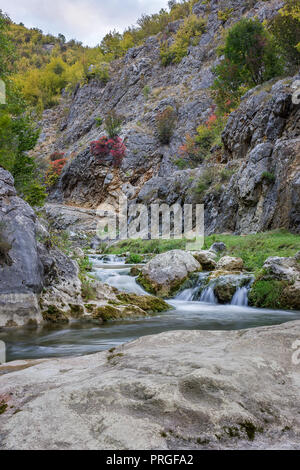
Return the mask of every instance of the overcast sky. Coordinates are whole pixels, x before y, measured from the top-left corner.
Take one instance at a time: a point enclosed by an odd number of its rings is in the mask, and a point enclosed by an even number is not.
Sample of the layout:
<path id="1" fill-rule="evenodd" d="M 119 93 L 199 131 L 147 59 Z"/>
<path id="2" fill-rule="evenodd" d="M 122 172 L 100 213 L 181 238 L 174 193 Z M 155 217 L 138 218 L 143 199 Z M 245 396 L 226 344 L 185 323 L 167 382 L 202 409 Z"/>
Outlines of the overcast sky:
<path id="1" fill-rule="evenodd" d="M 56 35 L 60 33 L 64 34 L 68 40 L 73 38 L 83 42 L 84 45 L 94 46 L 99 43 L 105 34 L 111 30 L 116 29 L 122 32 L 126 27 L 135 24 L 137 19 L 144 13 L 154 13 L 167 6 L 167 0 L 0 0 L 0 9 L 7 13 L 14 22 L 18 23 L 22 22 L 28 27 L 37 27 L 43 30 L 44 33 L 50 33 Z"/>

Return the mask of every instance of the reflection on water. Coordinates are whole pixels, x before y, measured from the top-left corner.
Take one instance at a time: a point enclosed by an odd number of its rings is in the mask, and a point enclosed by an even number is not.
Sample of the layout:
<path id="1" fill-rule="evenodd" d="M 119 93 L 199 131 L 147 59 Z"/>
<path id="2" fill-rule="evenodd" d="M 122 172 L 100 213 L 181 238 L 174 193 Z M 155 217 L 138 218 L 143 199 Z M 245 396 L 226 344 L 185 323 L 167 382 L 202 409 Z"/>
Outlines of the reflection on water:
<path id="1" fill-rule="evenodd" d="M 164 313 L 146 318 L 110 322 L 103 325 L 98 325 L 91 323 L 74 322 L 68 325 L 58 326 L 46 326 L 35 328 L 23 328 L 0 332 L 0 340 L 4 340 L 7 344 L 7 357 L 8 361 L 19 359 L 54 357 L 89 354 L 108 349 L 142 336 L 161 333 L 165 331 L 176 330 L 233 330 L 280 324 L 289 321 L 300 319 L 300 312 L 284 311 L 276 311 L 265 309 L 255 309 L 244 306 L 212 304 L 198 301 L 194 302 L 186 300 L 184 294 L 179 298 L 168 302 L 175 308 Z M 122 290 L 131 291 L 139 293 L 144 291 L 128 273 L 128 268 L 120 268 L 120 259 L 114 261 L 118 266 L 115 271 L 94 267 L 98 278 L 117 287 Z"/>

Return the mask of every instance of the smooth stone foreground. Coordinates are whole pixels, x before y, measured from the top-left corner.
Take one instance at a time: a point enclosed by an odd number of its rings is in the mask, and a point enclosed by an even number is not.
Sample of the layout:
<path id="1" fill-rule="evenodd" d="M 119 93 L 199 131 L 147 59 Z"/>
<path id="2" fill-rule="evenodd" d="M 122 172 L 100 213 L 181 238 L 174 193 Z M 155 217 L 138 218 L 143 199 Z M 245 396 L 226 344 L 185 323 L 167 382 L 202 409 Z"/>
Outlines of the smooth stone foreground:
<path id="1" fill-rule="evenodd" d="M 1 400 L 7 403 L 6 411 L 0 415 L 0 449 L 152 449 L 300 449 L 300 363 L 296 360 L 300 355 L 292 348 L 300 338 L 300 321 L 277 326 L 239 331 L 178 331 L 140 338 L 117 349 L 83 357 L 9 363 L 0 367 L 0 388 Z"/>

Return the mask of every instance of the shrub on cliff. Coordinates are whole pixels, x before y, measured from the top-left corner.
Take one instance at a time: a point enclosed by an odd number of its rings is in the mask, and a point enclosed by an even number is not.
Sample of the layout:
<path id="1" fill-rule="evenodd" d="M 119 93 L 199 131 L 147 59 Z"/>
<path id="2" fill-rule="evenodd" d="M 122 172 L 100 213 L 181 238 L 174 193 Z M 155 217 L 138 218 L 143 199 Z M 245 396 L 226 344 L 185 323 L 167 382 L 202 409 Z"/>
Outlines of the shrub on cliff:
<path id="1" fill-rule="evenodd" d="M 98 140 L 91 142 L 90 147 L 92 155 L 100 160 L 102 160 L 111 155 L 113 160 L 113 165 L 116 167 L 120 167 L 123 159 L 126 153 L 126 148 L 125 144 L 121 138 L 119 137 L 124 119 L 123 117 L 117 114 L 115 110 L 111 110 L 108 114 L 104 122 L 104 126 L 108 136 L 103 136 Z"/>
<path id="2" fill-rule="evenodd" d="M 237 105 L 240 98 L 245 92 L 248 89 L 281 74 L 283 69 L 283 64 L 279 50 L 275 43 L 274 38 L 264 27 L 258 20 L 248 19 L 244 18 L 233 26 L 228 32 L 223 50 L 221 50 L 225 57 L 215 69 L 216 79 L 213 86 L 215 94 L 215 99 L 221 111 L 229 111 Z"/>
<path id="3" fill-rule="evenodd" d="M 67 160 L 65 157 L 50 161 L 50 164 L 48 169 L 46 173 L 46 179 L 45 177 L 46 186 L 50 188 L 54 186 L 57 182 L 61 174 L 63 169 L 67 162 Z M 62 154 L 57 152 L 56 154 L 52 154 L 52 158 L 54 158 L 54 155 L 64 156 L 63 152 Z"/>
<path id="4" fill-rule="evenodd" d="M 159 112 L 156 117 L 157 130 L 158 134 L 159 141 L 163 144 L 169 144 L 174 132 L 176 120 L 176 114 L 174 109 L 172 106 L 168 106 L 163 112 Z"/>
<path id="5" fill-rule="evenodd" d="M 283 53 L 290 67 L 294 70 L 300 65 L 300 7 L 299 0 L 286 0 L 284 7 L 279 12 L 269 23 L 269 28 L 271 32 L 275 37 L 276 41 Z"/>
<path id="6" fill-rule="evenodd" d="M 88 80 L 92 79 L 96 79 L 97 80 L 103 85 L 107 84 L 110 78 L 109 70 L 109 66 L 107 63 L 103 62 L 96 65 L 90 65 L 86 73 L 86 76 Z"/>
<path id="7" fill-rule="evenodd" d="M 116 136 L 111 139 L 105 136 L 96 141 L 91 142 L 90 147 L 92 155 L 100 160 L 98 161 L 104 160 L 107 156 L 111 155 L 113 160 L 113 167 L 120 167 L 125 156 L 126 152 L 126 147 L 123 141 L 120 137 Z"/>
<path id="8" fill-rule="evenodd" d="M 175 163 L 181 168 L 192 165 L 195 166 L 202 163 L 206 158 L 210 156 L 210 151 L 213 146 L 221 146 L 221 134 L 226 122 L 227 117 L 217 116 L 214 110 L 205 123 L 197 127 L 197 134 L 193 136 L 189 135 L 186 136 L 185 142 L 179 149 L 179 159 Z"/>
<path id="9" fill-rule="evenodd" d="M 188 16 L 175 35 L 173 43 L 169 46 L 167 42 L 163 42 L 161 48 L 160 52 L 162 64 L 166 66 L 172 63 L 179 63 L 187 54 L 188 48 L 191 44 L 196 45 L 199 41 L 199 39 L 205 30 L 206 21 L 201 18 L 199 18 L 193 14 Z"/>
<path id="10" fill-rule="evenodd" d="M 104 126 L 109 138 L 113 139 L 119 135 L 121 131 L 122 127 L 122 124 L 124 120 L 123 116 L 118 115 L 115 110 L 111 110 L 106 117 L 104 122 Z"/>
<path id="11" fill-rule="evenodd" d="M 51 154 L 49 158 L 51 162 L 53 162 L 64 158 L 64 154 L 65 153 L 61 152 L 56 151 Z"/>

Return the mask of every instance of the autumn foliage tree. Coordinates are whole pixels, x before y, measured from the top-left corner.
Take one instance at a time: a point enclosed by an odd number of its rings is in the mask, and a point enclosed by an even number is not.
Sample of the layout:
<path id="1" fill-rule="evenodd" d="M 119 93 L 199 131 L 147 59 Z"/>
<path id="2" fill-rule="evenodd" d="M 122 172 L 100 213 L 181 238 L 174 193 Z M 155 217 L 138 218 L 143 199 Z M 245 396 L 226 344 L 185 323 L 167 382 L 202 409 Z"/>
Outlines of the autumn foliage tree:
<path id="1" fill-rule="evenodd" d="M 300 66 L 300 5 L 299 0 L 286 0 L 284 6 L 275 17 L 273 17 L 269 24 L 269 28 L 272 34 L 274 35 L 276 42 L 282 51 L 292 72 Z"/>

